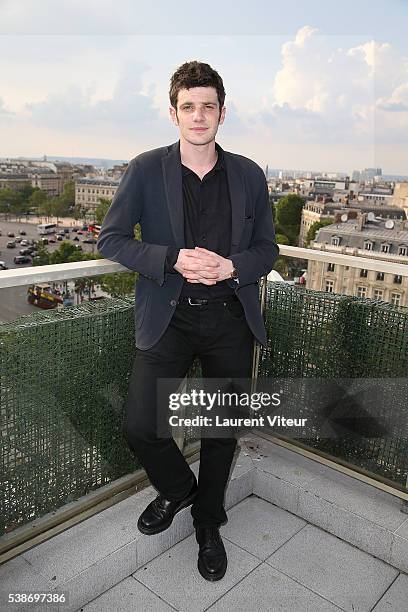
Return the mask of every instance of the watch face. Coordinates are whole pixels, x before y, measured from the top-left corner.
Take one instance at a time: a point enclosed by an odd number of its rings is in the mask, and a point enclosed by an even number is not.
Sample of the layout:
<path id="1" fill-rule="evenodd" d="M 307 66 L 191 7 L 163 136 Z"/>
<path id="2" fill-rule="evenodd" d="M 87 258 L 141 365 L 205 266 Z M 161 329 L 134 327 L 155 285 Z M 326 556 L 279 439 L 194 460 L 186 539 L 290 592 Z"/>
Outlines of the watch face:
<path id="1" fill-rule="evenodd" d="M 237 271 L 234 267 L 231 273 L 231 278 L 236 279 L 237 279 L 238 275 Z"/>

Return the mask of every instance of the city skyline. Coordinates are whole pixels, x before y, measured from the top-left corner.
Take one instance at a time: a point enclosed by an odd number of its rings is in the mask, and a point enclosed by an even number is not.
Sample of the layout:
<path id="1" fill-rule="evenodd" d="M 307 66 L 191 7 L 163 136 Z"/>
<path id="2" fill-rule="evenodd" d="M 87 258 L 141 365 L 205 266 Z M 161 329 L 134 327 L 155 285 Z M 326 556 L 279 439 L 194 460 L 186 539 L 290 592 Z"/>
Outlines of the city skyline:
<path id="1" fill-rule="evenodd" d="M 23 1 L 13 5 L 8 0 L 0 5 L 0 63 L 3 77 L 0 89 L 0 157 L 39 157 L 47 153 L 53 156 L 130 159 L 142 151 L 169 144 L 178 140 L 178 132 L 168 117 L 168 89 L 170 74 L 184 61 L 196 59 L 210 63 L 222 76 L 226 90 L 226 118 L 216 137 L 223 148 L 252 158 L 263 167 L 286 168 L 316 168 L 324 172 L 340 172 L 369 167 L 382 167 L 385 175 L 406 175 L 408 153 L 408 53 L 402 27 L 408 11 L 402 2 L 391 2 L 393 15 L 378 13 L 385 3 L 342 3 L 356 19 L 347 21 L 337 14 L 335 27 L 320 2 L 311 2 L 307 12 L 301 7 L 294 12 L 292 1 L 283 6 L 261 2 L 253 4 L 253 20 L 261 34 L 252 34 L 253 23 L 245 24 L 245 4 L 240 1 L 223 34 L 220 30 L 220 20 L 226 9 L 211 3 L 206 7 L 206 16 L 216 10 L 220 19 L 211 21 L 212 33 L 203 34 L 198 24 L 193 31 L 186 14 L 168 14 L 165 3 L 159 3 L 158 18 L 150 22 L 157 32 L 144 35 L 129 26 L 132 17 L 138 16 L 137 25 L 150 17 L 145 6 L 137 14 L 126 1 L 119 16 L 112 2 L 100 2 L 98 13 L 93 2 L 80 7 L 74 0 L 57 19 L 47 0 L 40 6 Z M 272 18 L 278 7 L 282 34 Z M 172 34 L 162 35 L 165 16 Z M 43 21 L 47 4 L 50 11 L 45 30 Z M 87 15 L 91 20 L 85 33 L 82 21 Z M 270 35 L 262 26 L 270 17 Z M 358 22 L 367 33 L 359 33 Z"/>

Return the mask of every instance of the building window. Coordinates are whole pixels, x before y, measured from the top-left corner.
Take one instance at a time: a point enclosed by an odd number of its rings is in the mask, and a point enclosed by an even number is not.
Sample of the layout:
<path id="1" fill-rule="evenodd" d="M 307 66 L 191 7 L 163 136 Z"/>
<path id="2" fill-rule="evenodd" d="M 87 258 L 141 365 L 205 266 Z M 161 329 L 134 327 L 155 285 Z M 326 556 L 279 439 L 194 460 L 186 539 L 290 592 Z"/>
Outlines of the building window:
<path id="1" fill-rule="evenodd" d="M 402 276 L 400 275 L 394 275 L 394 283 L 397 284 L 401 284 L 402 282 Z"/>
<path id="2" fill-rule="evenodd" d="M 404 256 L 408 255 L 407 254 L 407 247 L 404 245 L 400 245 L 399 248 L 398 254 Z"/>
<path id="3" fill-rule="evenodd" d="M 376 279 L 379 281 L 383 281 L 384 279 L 384 273 L 382 272 L 377 272 Z"/>
<path id="4" fill-rule="evenodd" d="M 381 252 L 386 253 L 388 253 L 390 250 L 390 245 L 388 243 L 385 243 L 381 244 Z"/>
<path id="5" fill-rule="evenodd" d="M 364 250 L 372 250 L 373 243 L 370 241 L 366 240 L 364 243 Z"/>
<path id="6" fill-rule="evenodd" d="M 358 286 L 357 289 L 357 296 L 361 298 L 365 298 L 367 294 L 367 288 L 363 286 Z"/>
<path id="7" fill-rule="evenodd" d="M 368 270 L 366 269 L 361 269 L 360 272 L 360 277 L 363 278 L 367 278 L 368 274 Z"/>
<path id="8" fill-rule="evenodd" d="M 391 293 L 391 303 L 397 306 L 399 306 L 401 301 L 401 294 L 397 293 Z"/>
<path id="9" fill-rule="evenodd" d="M 326 282 L 325 291 L 328 292 L 332 293 L 334 288 L 334 281 L 330 280 L 326 280 Z"/>
<path id="10" fill-rule="evenodd" d="M 374 289 L 373 291 L 373 295 L 374 299 L 382 299 L 383 295 L 383 290 L 379 289 Z"/>
<path id="11" fill-rule="evenodd" d="M 334 246 L 339 246 L 340 242 L 340 237 L 336 236 L 332 236 L 331 241 L 331 245 Z"/>
<path id="12" fill-rule="evenodd" d="M 328 263 L 327 267 L 327 271 L 330 272 L 334 272 L 335 268 L 335 264 L 331 263 Z"/>

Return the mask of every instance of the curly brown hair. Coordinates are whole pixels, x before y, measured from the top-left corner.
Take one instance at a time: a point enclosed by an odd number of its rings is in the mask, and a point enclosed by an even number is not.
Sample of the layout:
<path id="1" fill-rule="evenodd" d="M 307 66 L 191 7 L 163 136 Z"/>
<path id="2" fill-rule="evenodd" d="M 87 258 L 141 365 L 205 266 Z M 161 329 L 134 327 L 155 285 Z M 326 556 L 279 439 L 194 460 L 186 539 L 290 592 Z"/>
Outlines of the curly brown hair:
<path id="1" fill-rule="evenodd" d="M 196 61 L 191 61 L 183 64 L 175 71 L 171 78 L 169 94 L 170 102 L 173 108 L 177 109 L 178 92 L 182 89 L 189 89 L 195 87 L 213 87 L 216 89 L 220 110 L 220 114 L 225 100 L 225 91 L 222 79 L 220 76 L 209 64 Z"/>

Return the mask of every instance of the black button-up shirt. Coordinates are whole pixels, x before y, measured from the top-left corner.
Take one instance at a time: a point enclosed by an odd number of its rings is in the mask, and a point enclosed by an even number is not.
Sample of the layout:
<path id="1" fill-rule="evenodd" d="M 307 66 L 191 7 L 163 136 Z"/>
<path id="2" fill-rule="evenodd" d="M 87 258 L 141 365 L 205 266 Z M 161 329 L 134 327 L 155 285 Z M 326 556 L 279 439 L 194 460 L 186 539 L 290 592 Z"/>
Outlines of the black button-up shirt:
<path id="1" fill-rule="evenodd" d="M 182 164 L 182 177 L 185 248 L 193 249 L 197 246 L 203 247 L 226 258 L 230 254 L 231 238 L 231 205 L 224 159 L 221 148 L 215 144 L 218 155 L 217 163 L 201 180 L 195 172 Z M 184 279 L 181 295 L 191 297 L 207 298 L 223 296 L 233 294 L 234 290 L 223 280 L 213 285 L 205 285 L 201 283 L 190 283 Z M 166 260 L 166 272 L 176 272 L 173 267 L 177 260 L 179 249 L 174 247 L 169 247 Z"/>

